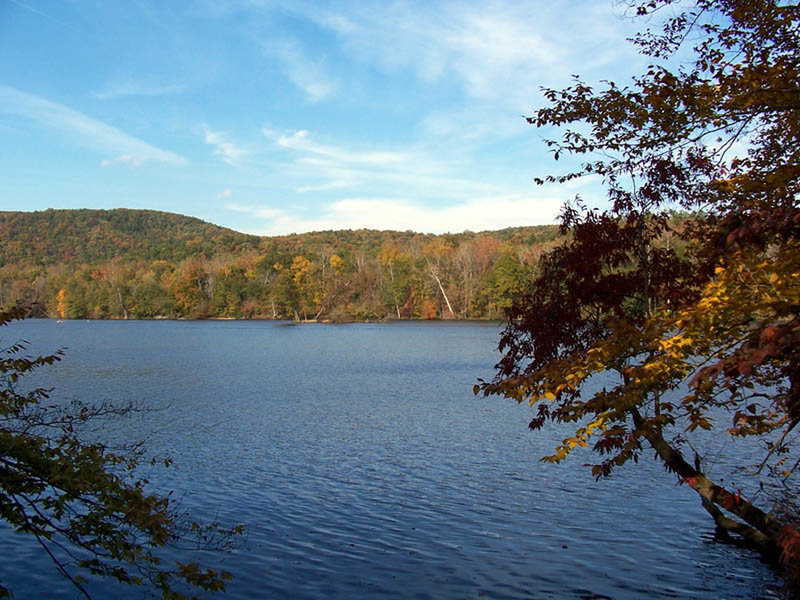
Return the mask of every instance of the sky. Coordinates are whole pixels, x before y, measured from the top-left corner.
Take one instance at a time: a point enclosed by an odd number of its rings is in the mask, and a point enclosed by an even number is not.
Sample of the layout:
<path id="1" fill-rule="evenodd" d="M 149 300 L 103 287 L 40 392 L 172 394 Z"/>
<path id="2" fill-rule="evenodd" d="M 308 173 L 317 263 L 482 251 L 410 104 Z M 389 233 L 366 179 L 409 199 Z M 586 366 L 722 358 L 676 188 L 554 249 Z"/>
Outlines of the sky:
<path id="1" fill-rule="evenodd" d="M 647 64 L 626 39 L 643 25 L 627 18 L 619 0 L 553 0 L 456 2 L 208 0 L 171 2 L 142 0 L 0 0 L 0 210 L 43 210 L 47 208 L 137 208 L 185 214 L 246 233 L 276 235 L 322 230 L 369 228 L 437 233 L 487 230 L 555 222 L 560 206 L 578 193 L 592 204 L 603 202 L 600 182 L 588 179 L 561 186 L 537 186 L 532 178 L 565 169 L 563 160 L 555 162 L 542 141 L 553 131 L 537 130 L 523 119 L 544 104 L 541 87 L 565 87 L 574 73 L 593 83 L 606 79 L 623 83 Z"/>

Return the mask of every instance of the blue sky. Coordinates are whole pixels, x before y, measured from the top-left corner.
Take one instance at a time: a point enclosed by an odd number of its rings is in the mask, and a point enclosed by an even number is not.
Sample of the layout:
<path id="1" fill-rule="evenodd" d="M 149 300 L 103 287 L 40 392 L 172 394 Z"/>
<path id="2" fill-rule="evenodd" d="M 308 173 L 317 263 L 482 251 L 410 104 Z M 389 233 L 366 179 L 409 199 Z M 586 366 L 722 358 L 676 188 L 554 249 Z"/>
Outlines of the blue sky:
<path id="1" fill-rule="evenodd" d="M 595 181 L 580 181 L 568 188 L 535 186 L 532 178 L 559 169 L 541 142 L 544 135 L 522 119 L 543 104 L 540 86 L 564 87 L 575 72 L 589 81 L 625 81 L 646 63 L 624 39 L 643 24 L 626 19 L 618 0 L 435 2 L 355 2 L 207 1 L 0 0 L 0 210 L 41 210 L 47 208 L 143 208 L 182 213 L 248 233 L 275 235 L 326 229 L 373 228 L 441 232 L 477 231 L 554 222 L 560 204 L 578 193 L 597 203 L 602 193 Z"/>

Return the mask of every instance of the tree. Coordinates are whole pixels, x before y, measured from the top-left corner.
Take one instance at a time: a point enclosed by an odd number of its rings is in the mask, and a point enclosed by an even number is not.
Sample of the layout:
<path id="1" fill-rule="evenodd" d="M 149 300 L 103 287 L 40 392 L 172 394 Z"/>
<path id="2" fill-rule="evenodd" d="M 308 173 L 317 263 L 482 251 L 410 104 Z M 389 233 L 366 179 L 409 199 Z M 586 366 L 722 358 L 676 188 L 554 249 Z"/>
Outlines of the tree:
<path id="1" fill-rule="evenodd" d="M 487 274 L 487 286 L 492 305 L 498 309 L 503 310 L 510 308 L 514 297 L 519 294 L 524 286 L 525 270 L 522 266 L 510 252 L 503 252 L 494 262 Z"/>
<path id="2" fill-rule="evenodd" d="M 385 296 L 389 299 L 398 320 L 402 318 L 401 309 L 401 302 L 405 302 L 410 284 L 411 256 L 392 245 L 384 244 L 378 255 L 379 264 L 388 271 L 389 276 L 388 280 L 384 280 L 383 285 Z"/>
<path id="3" fill-rule="evenodd" d="M 270 290 L 270 298 L 273 310 L 273 315 L 279 314 L 286 315 L 293 315 L 295 320 L 299 320 L 298 308 L 299 304 L 299 295 L 297 285 L 294 279 L 293 271 L 289 268 L 284 267 L 280 262 L 273 265 L 273 270 L 275 274 Z"/>
<path id="4" fill-rule="evenodd" d="M 770 510 L 736 489 L 727 489 L 709 476 L 710 459 L 697 452 L 699 436 L 706 430 L 738 438 L 754 437 L 763 442 L 763 460 L 751 471 L 754 489 L 797 491 L 793 476 L 798 466 L 795 428 L 800 418 L 800 216 L 797 199 L 800 186 L 800 10 L 797 5 L 768 0 L 697 0 L 685 11 L 677 0 L 652 0 L 632 6 L 641 17 L 668 13 L 660 31 L 648 30 L 633 40 L 655 63 L 625 88 L 608 82 L 599 92 L 580 80 L 564 90 L 543 92 L 549 104 L 527 120 L 538 127 L 560 126 L 561 137 L 547 141 L 557 161 L 564 154 L 584 158 L 576 169 L 536 180 L 562 183 L 588 174 L 602 177 L 612 206 L 607 211 L 589 210 L 578 200 L 562 212 L 562 230 L 571 237 L 543 256 L 539 273 L 508 310 L 508 323 L 499 344 L 503 355 L 495 379 L 475 389 L 528 402 L 537 409 L 529 427 L 536 430 L 550 423 L 571 423 L 575 430 L 543 460 L 561 462 L 576 448 L 590 446 L 602 457 L 591 469 L 599 479 L 650 449 L 685 484 L 697 492 L 721 535 L 732 535 L 787 564 L 793 578 L 800 575 L 800 537 L 795 519 L 776 505 Z M 667 240 L 674 233 L 667 211 L 678 206 L 696 213 L 682 233 L 687 248 L 679 254 Z M 691 39 L 691 61 L 684 60 Z"/>
<path id="5" fill-rule="evenodd" d="M 32 535 L 54 562 L 58 572 L 72 582 L 84 597 L 91 597 L 86 583 L 93 577 L 109 577 L 126 584 L 152 587 L 168 599 L 185 598 L 180 590 L 193 587 L 210 591 L 223 590 L 230 573 L 202 567 L 196 562 L 163 565 L 159 549 L 193 542 L 198 549 L 227 547 L 241 528 L 222 529 L 215 522 L 209 525 L 187 522 L 169 497 L 145 491 L 146 482 L 136 476 L 142 454 L 137 446 L 109 447 L 84 435 L 89 425 L 96 426 L 105 419 L 120 417 L 140 409 L 134 406 L 115 406 L 107 402 L 93 404 L 76 401 L 66 404 L 50 400 L 50 391 L 39 388 L 23 393 L 17 388 L 21 379 L 41 368 L 61 360 L 61 352 L 48 356 L 28 357 L 23 343 L 11 343 L 0 356 L 0 518 L 20 533 Z M 24 317 L 25 308 L 0 313 L 0 326 Z M 11 592 L 0 581 L 0 597 L 9 597 Z"/>
<path id="6" fill-rule="evenodd" d="M 178 311 L 173 298 L 171 298 L 167 290 L 161 282 L 158 272 L 154 270 L 147 270 L 142 273 L 134 290 L 132 311 L 137 318 L 150 318 L 175 315 Z"/>
<path id="7" fill-rule="evenodd" d="M 247 283 L 246 271 L 243 266 L 235 264 L 228 264 L 221 267 L 216 273 L 213 294 L 210 299 L 210 307 L 213 314 L 236 317 L 241 315 L 241 308 L 244 300 Z"/>
<path id="8" fill-rule="evenodd" d="M 314 276 L 314 267 L 313 263 L 302 255 L 298 255 L 292 260 L 291 270 L 294 282 L 298 291 L 300 309 L 303 313 L 303 319 L 308 321 L 308 311 L 316 311 L 319 301 L 319 295 L 315 283 Z"/>
<path id="9" fill-rule="evenodd" d="M 455 318 L 455 313 L 445 290 L 442 280 L 448 274 L 453 252 L 453 248 L 444 242 L 433 242 L 426 247 L 425 252 L 425 259 L 427 266 L 428 274 L 436 283 L 444 301 L 447 307 L 447 312 L 442 311 L 444 318 Z"/>
<path id="10" fill-rule="evenodd" d="M 171 293 L 182 312 L 191 316 L 202 317 L 207 316 L 209 309 L 209 303 L 210 297 L 213 292 L 212 277 L 205 267 L 197 260 L 192 260 L 185 263 L 173 273 L 170 289 Z"/>

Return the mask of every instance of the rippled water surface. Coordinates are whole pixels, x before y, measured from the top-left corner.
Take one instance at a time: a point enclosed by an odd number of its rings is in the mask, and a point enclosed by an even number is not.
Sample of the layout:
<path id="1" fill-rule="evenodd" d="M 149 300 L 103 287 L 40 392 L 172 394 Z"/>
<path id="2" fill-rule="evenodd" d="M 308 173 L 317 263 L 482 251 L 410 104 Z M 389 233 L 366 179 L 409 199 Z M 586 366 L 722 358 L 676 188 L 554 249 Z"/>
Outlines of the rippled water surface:
<path id="1" fill-rule="evenodd" d="M 296 325 L 267 322 L 83 322 L 25 321 L 0 331 L 4 343 L 24 337 L 37 353 L 67 347 L 65 360 L 38 376 L 37 383 L 55 387 L 57 397 L 133 401 L 167 409 L 123 421 L 122 434 L 147 439 L 150 452 L 173 456 L 176 465 L 150 477 L 155 486 L 183 498 L 183 506 L 199 518 L 246 524 L 246 546 L 221 558 L 235 578 L 228 588 L 231 598 L 573 598 L 577 599 L 696 598 L 777 598 L 780 584 L 774 572 L 746 552 L 713 542 L 713 526 L 694 495 L 649 459 L 597 484 L 582 464 L 588 456 L 557 466 L 537 462 L 561 435 L 527 432 L 530 410 L 506 400 L 474 398 L 471 389 L 477 377 L 490 378 L 496 360 L 497 324 L 427 323 Z M 60 579 L 34 542 L 0 528 L 0 580 L 11 586 L 18 598 L 74 598 L 78 594 Z M 140 597 L 140 590 L 98 586 L 98 597 Z"/>

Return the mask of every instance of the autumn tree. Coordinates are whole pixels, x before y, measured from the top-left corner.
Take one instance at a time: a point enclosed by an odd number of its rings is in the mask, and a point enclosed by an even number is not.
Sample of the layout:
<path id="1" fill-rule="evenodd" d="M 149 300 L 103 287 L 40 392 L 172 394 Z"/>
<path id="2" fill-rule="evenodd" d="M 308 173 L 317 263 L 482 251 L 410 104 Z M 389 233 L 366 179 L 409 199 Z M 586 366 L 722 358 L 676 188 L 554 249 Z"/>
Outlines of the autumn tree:
<path id="1" fill-rule="evenodd" d="M 160 266 L 155 263 L 164 263 L 164 261 L 156 261 L 150 268 L 141 270 L 137 275 L 137 283 L 132 294 L 132 313 L 137 318 L 148 318 L 173 316 L 178 312 L 175 300 L 169 294 L 163 280 L 165 275 L 159 273 Z"/>
<path id="2" fill-rule="evenodd" d="M 485 286 L 492 306 L 500 310 L 510 309 L 514 297 L 520 293 L 524 288 L 526 272 L 523 267 L 509 251 L 501 253 L 487 273 Z"/>
<path id="3" fill-rule="evenodd" d="M 452 247 L 442 241 L 437 241 L 428 245 L 425 250 L 425 261 L 428 274 L 436 284 L 447 310 L 442 310 L 442 313 L 445 318 L 455 318 L 456 314 L 447 294 L 446 287 L 447 280 L 454 252 Z"/>
<path id="4" fill-rule="evenodd" d="M 66 289 L 61 288 L 58 293 L 56 298 L 57 302 L 57 313 L 58 317 L 62 319 L 66 318 Z"/>
<path id="5" fill-rule="evenodd" d="M 313 263 L 304 256 L 300 255 L 294 258 L 292 262 L 291 269 L 292 277 L 298 291 L 299 307 L 303 314 L 303 319 L 308 321 L 308 313 L 312 311 L 312 316 L 316 311 L 320 301 L 317 283 L 314 277 L 315 268 Z"/>
<path id="6" fill-rule="evenodd" d="M 78 401 L 68 403 L 51 398 L 51 391 L 39 388 L 24 392 L 19 388 L 25 377 L 62 359 L 61 353 L 35 357 L 27 356 L 23 342 L 14 342 L 5 346 L 0 357 L 0 518 L 18 533 L 32 536 L 52 560 L 57 571 L 74 585 L 80 595 L 89 599 L 93 579 L 104 578 L 157 591 L 164 598 L 181 599 L 188 589 L 223 590 L 230 575 L 226 572 L 200 566 L 197 562 L 168 564 L 162 550 L 172 547 L 219 549 L 228 546 L 240 528 L 224 529 L 215 524 L 203 525 L 186 520 L 170 497 L 146 491 L 146 482 L 140 478 L 141 447 L 134 445 L 107 445 L 96 440 L 96 432 L 105 420 L 143 410 L 135 406 L 116 406 L 106 401 L 96 404 Z M 0 313 L 0 326 L 25 316 L 24 307 Z M 0 580 L 0 597 L 9 597 L 12 591 Z"/>
<path id="7" fill-rule="evenodd" d="M 275 262 L 270 268 L 265 268 L 263 272 L 263 280 L 268 291 L 267 294 L 273 319 L 274 318 L 292 316 L 299 321 L 299 316 L 297 312 L 298 300 L 298 294 L 297 287 L 293 278 L 292 271 L 279 262 Z"/>
<path id="8" fill-rule="evenodd" d="M 175 299 L 178 306 L 184 313 L 193 316 L 202 317 L 207 316 L 209 309 L 209 301 L 212 289 L 211 276 L 203 265 L 197 259 L 186 262 L 178 268 L 171 278 L 170 292 Z"/>
<path id="9" fill-rule="evenodd" d="M 213 314 L 225 316 L 241 316 L 241 308 L 244 301 L 247 282 L 245 267 L 235 264 L 227 264 L 220 267 L 215 276 L 215 283 L 210 301 L 210 307 Z"/>
<path id="10" fill-rule="evenodd" d="M 392 245 L 384 245 L 378 255 L 379 264 L 386 270 L 389 276 L 384 278 L 383 287 L 385 295 L 390 302 L 397 319 L 402 319 L 401 305 L 405 302 L 410 284 L 411 257 L 406 253 Z"/>
<path id="11" fill-rule="evenodd" d="M 465 242 L 460 244 L 456 251 L 455 260 L 457 271 L 457 275 L 460 282 L 460 296 L 461 316 L 465 318 L 471 317 L 479 282 L 477 269 L 478 267 L 478 262 L 474 244 L 470 242 Z"/>
<path id="12" fill-rule="evenodd" d="M 798 457 L 795 428 L 800 418 L 800 211 L 797 200 L 800 183 L 800 10 L 796 4 L 765 0 L 696 0 L 689 8 L 674 0 L 653 0 L 630 5 L 637 15 L 660 20 L 663 27 L 640 34 L 633 41 L 654 64 L 625 87 L 610 82 L 597 89 L 578 79 L 564 90 L 544 90 L 548 105 L 527 120 L 536 127 L 560 127 L 560 136 L 547 141 L 556 159 L 567 156 L 580 158 L 577 168 L 537 180 L 561 183 L 587 175 L 600 176 L 608 192 L 610 209 L 589 211 L 579 200 L 565 208 L 561 220 L 568 239 L 543 256 L 538 276 L 514 299 L 500 344 L 503 354 L 495 379 L 475 389 L 531 403 L 535 411 L 530 427 L 536 431 L 553 423 L 571 424 L 570 433 L 544 460 L 559 462 L 576 449 L 590 446 L 599 456 L 591 471 L 600 479 L 650 449 L 686 485 L 698 493 L 721 536 L 733 536 L 784 562 L 795 579 L 800 571 L 800 537 L 794 517 L 765 492 L 756 498 L 712 479 L 713 460 L 699 451 L 704 433 L 760 441 L 764 452 L 752 470 L 752 491 L 773 489 L 793 498 Z M 678 206 L 695 213 L 677 253 L 667 211 Z"/>

